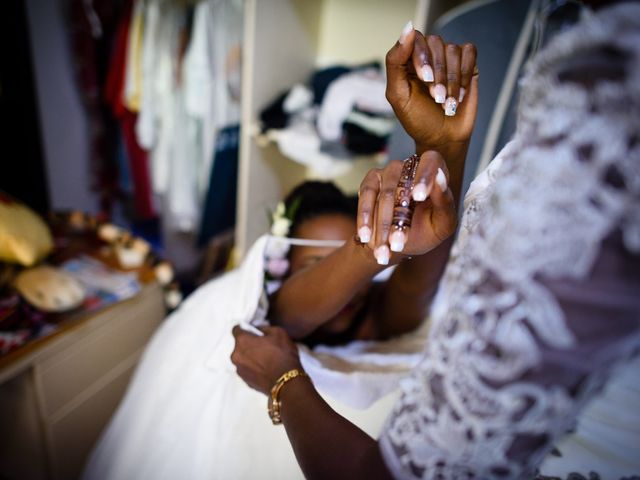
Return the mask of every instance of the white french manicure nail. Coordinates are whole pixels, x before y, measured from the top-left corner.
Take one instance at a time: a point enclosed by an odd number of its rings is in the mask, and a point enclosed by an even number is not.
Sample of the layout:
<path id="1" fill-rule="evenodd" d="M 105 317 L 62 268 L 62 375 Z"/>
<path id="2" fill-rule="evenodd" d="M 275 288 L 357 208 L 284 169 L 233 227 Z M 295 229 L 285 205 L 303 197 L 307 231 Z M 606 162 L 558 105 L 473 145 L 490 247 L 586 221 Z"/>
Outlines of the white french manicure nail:
<path id="1" fill-rule="evenodd" d="M 434 77 L 433 70 L 431 66 L 427 64 L 423 64 L 421 68 L 422 77 L 424 82 L 432 82 L 434 81 Z"/>
<path id="2" fill-rule="evenodd" d="M 442 104 L 445 102 L 446 96 L 446 89 L 444 85 L 440 84 L 436 84 L 434 88 L 434 99 L 436 103 Z"/>
<path id="3" fill-rule="evenodd" d="M 363 226 L 359 228 L 358 233 L 361 243 L 367 243 L 370 241 L 371 235 L 371 229 L 367 226 Z"/>
<path id="4" fill-rule="evenodd" d="M 441 168 L 438 168 L 435 180 L 442 192 L 444 192 L 448 189 L 446 176 Z"/>
<path id="5" fill-rule="evenodd" d="M 418 202 L 420 202 L 426 200 L 428 196 L 429 192 L 427 185 L 423 183 L 418 183 L 413 187 L 412 194 L 414 200 Z"/>
<path id="6" fill-rule="evenodd" d="M 403 249 L 406 242 L 406 237 L 405 233 L 399 230 L 395 230 L 397 231 L 392 232 L 390 236 L 390 247 L 391 251 L 396 252 L 401 252 Z"/>
<path id="7" fill-rule="evenodd" d="M 452 97 L 448 97 L 445 102 L 445 115 L 449 116 L 453 116 L 456 114 L 458 103 L 455 98 Z"/>
<path id="8" fill-rule="evenodd" d="M 400 36 L 399 41 L 400 44 L 404 44 L 408 35 L 410 34 L 413 29 L 413 24 L 411 20 L 407 22 L 402 31 Z"/>
<path id="9" fill-rule="evenodd" d="M 382 245 L 382 246 L 376 248 L 374 252 L 374 255 L 378 264 L 383 265 L 388 265 L 390 256 L 390 252 L 388 247 L 386 245 Z"/>
<path id="10" fill-rule="evenodd" d="M 464 87 L 460 87 L 460 89 L 458 101 L 460 103 L 462 103 L 463 100 L 465 95 L 466 91 Z"/>

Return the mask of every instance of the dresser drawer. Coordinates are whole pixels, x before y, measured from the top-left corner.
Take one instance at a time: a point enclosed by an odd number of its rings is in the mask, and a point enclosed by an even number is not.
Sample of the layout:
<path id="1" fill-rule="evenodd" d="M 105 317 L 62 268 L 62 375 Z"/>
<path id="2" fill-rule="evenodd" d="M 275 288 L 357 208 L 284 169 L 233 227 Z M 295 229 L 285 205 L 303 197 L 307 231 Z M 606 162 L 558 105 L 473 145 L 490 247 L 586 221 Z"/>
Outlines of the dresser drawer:
<path id="1" fill-rule="evenodd" d="M 96 315 L 82 331 L 74 332 L 71 344 L 62 350 L 38 361 L 34 367 L 36 380 L 40 385 L 43 413 L 46 418 L 53 415 L 103 377 L 118 363 L 141 349 L 147 342 L 165 315 L 160 289 L 145 290 L 135 297 L 112 307 Z"/>
<path id="2" fill-rule="evenodd" d="M 53 480 L 61 480 L 79 478 L 92 450 L 122 398 L 137 363 L 138 356 L 133 355 L 119 371 L 109 382 L 98 389 L 71 410 L 66 411 L 64 416 L 55 419 L 49 424 L 52 443 L 53 453 L 52 457 Z"/>

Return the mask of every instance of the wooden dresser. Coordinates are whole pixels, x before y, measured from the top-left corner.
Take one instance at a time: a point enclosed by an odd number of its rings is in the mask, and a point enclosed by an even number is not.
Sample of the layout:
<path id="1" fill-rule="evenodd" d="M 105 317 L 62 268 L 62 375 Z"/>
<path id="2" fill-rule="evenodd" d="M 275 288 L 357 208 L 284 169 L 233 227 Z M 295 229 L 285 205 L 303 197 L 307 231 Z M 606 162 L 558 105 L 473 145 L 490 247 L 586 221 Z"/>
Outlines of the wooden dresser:
<path id="1" fill-rule="evenodd" d="M 141 292 L 132 298 L 91 314 L 87 314 L 68 320 L 54 333 L 0 358 L 0 480 L 71 480 L 79 477 L 89 454 L 103 429 L 120 401 L 146 343 L 165 316 L 162 288 L 154 282 L 144 286 Z"/>

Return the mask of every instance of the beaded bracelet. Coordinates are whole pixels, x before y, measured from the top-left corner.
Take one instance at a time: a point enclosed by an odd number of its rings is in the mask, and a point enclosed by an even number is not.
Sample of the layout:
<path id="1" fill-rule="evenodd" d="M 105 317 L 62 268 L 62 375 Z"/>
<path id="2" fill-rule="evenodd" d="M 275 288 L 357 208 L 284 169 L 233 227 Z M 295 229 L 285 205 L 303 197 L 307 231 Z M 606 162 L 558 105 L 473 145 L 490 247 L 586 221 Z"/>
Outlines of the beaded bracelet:
<path id="1" fill-rule="evenodd" d="M 413 216 L 414 204 L 411 194 L 415 177 L 420 160 L 420 155 L 414 154 L 404 160 L 400 178 L 397 186 L 393 213 L 392 224 L 395 229 L 403 232 L 410 228 Z"/>

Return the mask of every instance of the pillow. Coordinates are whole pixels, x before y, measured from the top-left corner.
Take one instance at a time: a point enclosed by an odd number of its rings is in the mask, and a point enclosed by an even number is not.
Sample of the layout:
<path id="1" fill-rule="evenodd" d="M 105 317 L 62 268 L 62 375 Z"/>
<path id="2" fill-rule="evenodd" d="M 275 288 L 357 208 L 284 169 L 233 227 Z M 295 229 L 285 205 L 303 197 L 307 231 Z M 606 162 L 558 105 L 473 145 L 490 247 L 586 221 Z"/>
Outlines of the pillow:
<path id="1" fill-rule="evenodd" d="M 49 228 L 42 219 L 33 210 L 0 190 L 0 261 L 20 264 L 24 266 L 31 266 L 46 256 L 53 249 L 53 241 Z"/>
<path id="2" fill-rule="evenodd" d="M 45 312 L 61 312 L 73 309 L 81 305 L 85 297 L 85 291 L 82 285 L 70 274 L 63 270 L 46 265 L 42 265 L 24 270 L 18 275 L 15 281 L 16 289 L 30 304 Z"/>

